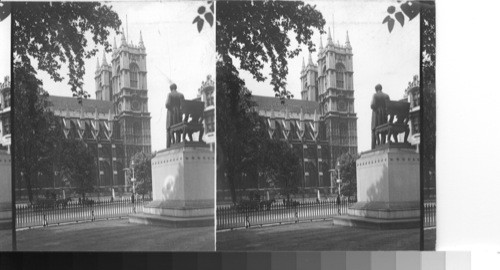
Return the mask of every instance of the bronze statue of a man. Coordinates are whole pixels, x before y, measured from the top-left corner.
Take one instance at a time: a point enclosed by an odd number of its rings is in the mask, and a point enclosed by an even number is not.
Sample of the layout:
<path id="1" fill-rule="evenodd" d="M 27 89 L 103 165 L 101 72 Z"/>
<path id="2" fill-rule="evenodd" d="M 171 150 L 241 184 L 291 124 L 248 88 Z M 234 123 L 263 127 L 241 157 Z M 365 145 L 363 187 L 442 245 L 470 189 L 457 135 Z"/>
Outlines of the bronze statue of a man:
<path id="1" fill-rule="evenodd" d="M 181 92 L 177 92 L 177 88 L 176 84 L 171 84 L 170 87 L 171 92 L 169 94 L 166 101 L 167 115 L 166 125 L 167 129 L 167 148 L 170 147 L 171 143 L 175 142 L 176 139 L 179 140 L 180 138 L 174 138 L 174 134 L 170 132 L 170 127 L 178 123 L 182 122 L 182 103 L 184 100 L 184 96 Z"/>
<path id="2" fill-rule="evenodd" d="M 376 127 L 387 122 L 386 101 L 390 101 L 390 96 L 382 92 L 382 87 L 379 83 L 375 87 L 376 93 L 373 95 L 371 104 L 372 114 L 372 120 L 371 124 L 372 134 L 372 149 L 374 149 L 376 145 L 380 143 L 380 139 L 375 131 Z M 385 137 L 382 133 L 382 143 L 385 143 Z"/>

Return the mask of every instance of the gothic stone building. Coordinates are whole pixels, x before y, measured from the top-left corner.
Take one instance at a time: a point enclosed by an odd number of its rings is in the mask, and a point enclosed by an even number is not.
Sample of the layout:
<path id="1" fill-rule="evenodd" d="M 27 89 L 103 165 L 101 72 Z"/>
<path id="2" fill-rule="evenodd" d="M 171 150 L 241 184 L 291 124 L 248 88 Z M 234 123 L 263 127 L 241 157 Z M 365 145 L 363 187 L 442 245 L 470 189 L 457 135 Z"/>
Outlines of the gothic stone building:
<path id="1" fill-rule="evenodd" d="M 300 76 L 301 82 L 301 100 L 291 99 L 282 104 L 280 100 L 274 97 L 252 96 L 257 105 L 256 110 L 266 121 L 270 138 L 288 141 L 301 159 L 302 166 L 300 186 L 306 189 L 327 188 L 331 186 L 330 170 L 336 167 L 337 158 L 344 153 L 357 154 L 357 117 L 354 106 L 353 63 L 353 52 L 347 34 L 345 44 L 335 43 L 329 30 L 326 46 L 323 46 L 321 38 L 316 64 L 314 63 L 310 53 L 307 65 L 303 62 Z M 257 181 L 242 181 L 249 186 L 240 187 L 244 189 L 264 188 L 268 187 L 264 178 Z"/>
<path id="2" fill-rule="evenodd" d="M 75 98 L 55 96 L 50 96 L 51 109 L 61 120 L 65 137 L 69 139 L 82 139 L 95 153 L 98 160 L 98 171 L 99 175 L 97 185 L 101 187 L 110 187 L 127 186 L 124 169 L 129 167 L 132 156 L 138 152 L 151 153 L 150 116 L 148 109 L 148 98 L 146 52 L 141 33 L 139 44 L 135 45 L 126 41 L 125 35 L 121 35 L 121 43 L 119 48 L 114 41 L 110 64 L 108 64 L 105 53 L 101 64 L 98 58 L 95 73 L 95 91 L 96 99 L 84 99 L 80 105 Z M 56 181 L 61 185 L 61 179 L 54 179 L 54 187 Z"/>
<path id="3" fill-rule="evenodd" d="M 4 81 L 0 83 L 0 150 L 6 150 L 10 153 L 11 137 L 11 131 L 10 118 L 11 104 L 10 99 L 11 91 L 11 84 L 10 80 L 8 76 L 4 77 Z"/>

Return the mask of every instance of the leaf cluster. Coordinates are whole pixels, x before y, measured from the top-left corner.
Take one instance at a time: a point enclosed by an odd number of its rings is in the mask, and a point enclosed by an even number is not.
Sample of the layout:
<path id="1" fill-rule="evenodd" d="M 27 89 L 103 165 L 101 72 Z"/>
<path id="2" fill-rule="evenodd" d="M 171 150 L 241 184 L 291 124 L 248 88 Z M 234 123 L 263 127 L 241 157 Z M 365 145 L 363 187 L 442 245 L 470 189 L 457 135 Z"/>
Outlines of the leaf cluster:
<path id="1" fill-rule="evenodd" d="M 261 72 L 265 64 L 269 64 L 271 69 L 270 76 L 270 81 L 276 96 L 283 98 L 292 96 L 286 89 L 286 77 L 288 73 L 288 59 L 297 56 L 301 51 L 300 45 L 307 45 L 309 51 L 315 51 L 315 46 L 311 40 L 314 27 L 322 33 L 325 22 L 322 15 L 314 6 L 297 1 L 222 1 L 217 3 L 217 13 L 216 32 L 217 40 L 216 49 L 221 61 L 228 65 L 233 65 L 233 58 L 239 59 L 240 64 L 239 68 L 250 72 L 257 81 L 264 81 L 268 78 Z M 292 48 L 290 35 L 293 31 L 297 47 Z"/>
<path id="2" fill-rule="evenodd" d="M 349 153 L 343 153 L 337 160 L 338 165 L 337 170 L 341 169 L 340 170 L 340 177 L 342 181 L 341 193 L 345 195 L 350 196 L 356 195 L 357 187 L 356 165 L 356 161 L 359 157 L 359 155 L 353 155 Z M 338 175 L 335 176 L 338 177 Z"/>
<path id="3" fill-rule="evenodd" d="M 194 18 L 193 23 L 194 25 L 196 22 L 197 26 L 198 32 L 201 32 L 203 28 L 205 20 L 211 27 L 213 26 L 214 16 L 214 1 L 207 1 L 207 6 L 201 5 L 198 9 L 198 15 Z"/>
<path id="4" fill-rule="evenodd" d="M 396 7 L 392 5 L 388 7 L 387 11 L 388 15 L 384 19 L 382 23 L 387 23 L 388 28 L 389 32 L 392 32 L 396 19 L 400 24 L 403 28 L 405 21 L 405 14 L 409 21 L 410 21 L 416 17 L 419 13 L 424 1 L 420 1 L 410 0 L 403 3 L 399 5 L 399 11 L 396 12 Z M 402 1 L 398 0 L 398 3 Z"/>
<path id="5" fill-rule="evenodd" d="M 116 13 L 108 6 L 95 2 L 50 2 L 22 3 L 12 3 L 13 27 L 13 40 L 14 66 L 15 72 L 24 72 L 35 74 L 40 70 L 47 72 L 54 81 L 59 82 L 65 78 L 59 73 L 63 64 L 67 64 L 68 70 L 68 83 L 74 96 L 80 99 L 90 96 L 83 88 L 83 76 L 85 72 L 84 61 L 94 56 L 98 51 L 97 44 L 103 44 L 106 50 L 110 52 L 110 45 L 107 40 L 110 34 L 110 30 L 114 30 L 117 34 L 121 22 Z M 87 34 L 91 35 L 94 46 L 90 46 L 86 36 Z M 36 60 L 37 66 L 33 67 L 32 60 Z"/>
<path id="6" fill-rule="evenodd" d="M 95 185 L 96 185 L 97 165 L 94 152 L 93 154 L 91 150 L 82 140 L 62 140 L 61 143 L 61 175 L 65 178 L 76 188 L 76 192 L 85 197 L 85 194 L 94 191 Z"/>
<path id="7" fill-rule="evenodd" d="M 137 183 L 137 193 L 142 194 L 146 194 L 152 191 L 152 182 L 151 167 L 151 163 L 152 155 L 142 152 L 138 152 L 131 158 L 134 163 L 134 172 Z"/>

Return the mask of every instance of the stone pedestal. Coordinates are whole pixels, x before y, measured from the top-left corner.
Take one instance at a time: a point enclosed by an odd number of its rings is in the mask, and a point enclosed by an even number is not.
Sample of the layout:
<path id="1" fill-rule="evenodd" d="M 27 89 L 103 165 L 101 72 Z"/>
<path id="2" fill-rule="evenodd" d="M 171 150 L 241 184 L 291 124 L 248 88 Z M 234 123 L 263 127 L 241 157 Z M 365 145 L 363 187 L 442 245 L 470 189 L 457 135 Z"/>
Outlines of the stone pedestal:
<path id="1" fill-rule="evenodd" d="M 5 251 L 12 250 L 12 228 L 13 224 L 12 219 L 12 192 L 11 169 L 11 157 L 5 150 L 0 150 L 0 250 Z"/>
<path id="2" fill-rule="evenodd" d="M 186 145 L 182 144 L 175 145 L 171 148 L 158 152 L 152 160 L 152 177 L 153 201 L 144 207 L 144 213 L 130 216 L 130 222 L 146 224 L 163 225 L 173 227 L 214 226 L 214 172 L 215 158 L 213 153 L 206 144 L 198 143 L 191 143 Z"/>
<path id="3" fill-rule="evenodd" d="M 348 216 L 335 218 L 334 223 L 343 225 L 382 228 L 416 228 L 420 226 L 420 155 L 408 144 L 387 144 L 370 151 L 362 153 L 356 163 L 357 181 L 357 203 L 348 208 Z"/>

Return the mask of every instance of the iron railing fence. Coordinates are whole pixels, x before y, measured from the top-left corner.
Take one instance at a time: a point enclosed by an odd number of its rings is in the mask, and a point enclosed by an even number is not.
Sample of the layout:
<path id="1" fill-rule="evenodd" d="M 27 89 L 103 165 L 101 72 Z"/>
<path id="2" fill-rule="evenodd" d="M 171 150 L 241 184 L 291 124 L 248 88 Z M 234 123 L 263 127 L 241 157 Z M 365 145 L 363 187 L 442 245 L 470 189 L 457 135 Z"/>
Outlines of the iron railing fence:
<path id="1" fill-rule="evenodd" d="M 347 199 L 343 199 L 339 205 L 334 201 L 313 201 L 301 203 L 297 202 L 287 203 L 278 202 L 268 205 L 261 203 L 248 203 L 244 205 L 228 206 L 219 206 L 217 209 L 217 230 L 230 229 L 244 227 L 248 228 L 254 226 L 261 226 L 267 224 L 277 224 L 298 222 L 307 220 L 328 219 L 335 215 L 343 214 L 347 214 L 347 209 L 353 202 Z"/>
<path id="2" fill-rule="evenodd" d="M 83 201 L 66 201 L 60 200 L 56 201 L 46 200 L 29 205 L 20 205 L 16 206 L 16 229 L 29 228 L 57 224 L 66 223 L 98 220 L 116 218 L 123 218 L 132 213 L 139 213 L 143 211 L 143 206 L 149 201 L 138 198 L 133 203 L 131 199 L 116 200 L 98 201 L 89 200 Z"/>
<path id="3" fill-rule="evenodd" d="M 282 202 L 274 203 L 269 206 L 261 203 L 247 203 L 243 205 L 229 206 L 221 206 L 217 207 L 217 230 L 241 228 L 247 228 L 269 224 L 275 224 L 294 223 L 303 221 L 318 220 L 326 220 L 331 219 L 336 215 L 343 215 L 347 214 L 349 206 L 355 202 L 348 199 L 343 199 L 339 205 L 333 200 L 314 202 L 309 202 L 290 204 L 283 204 Z M 436 209 L 435 204 L 425 204 L 424 217 L 424 227 L 431 227 L 436 225 Z"/>

